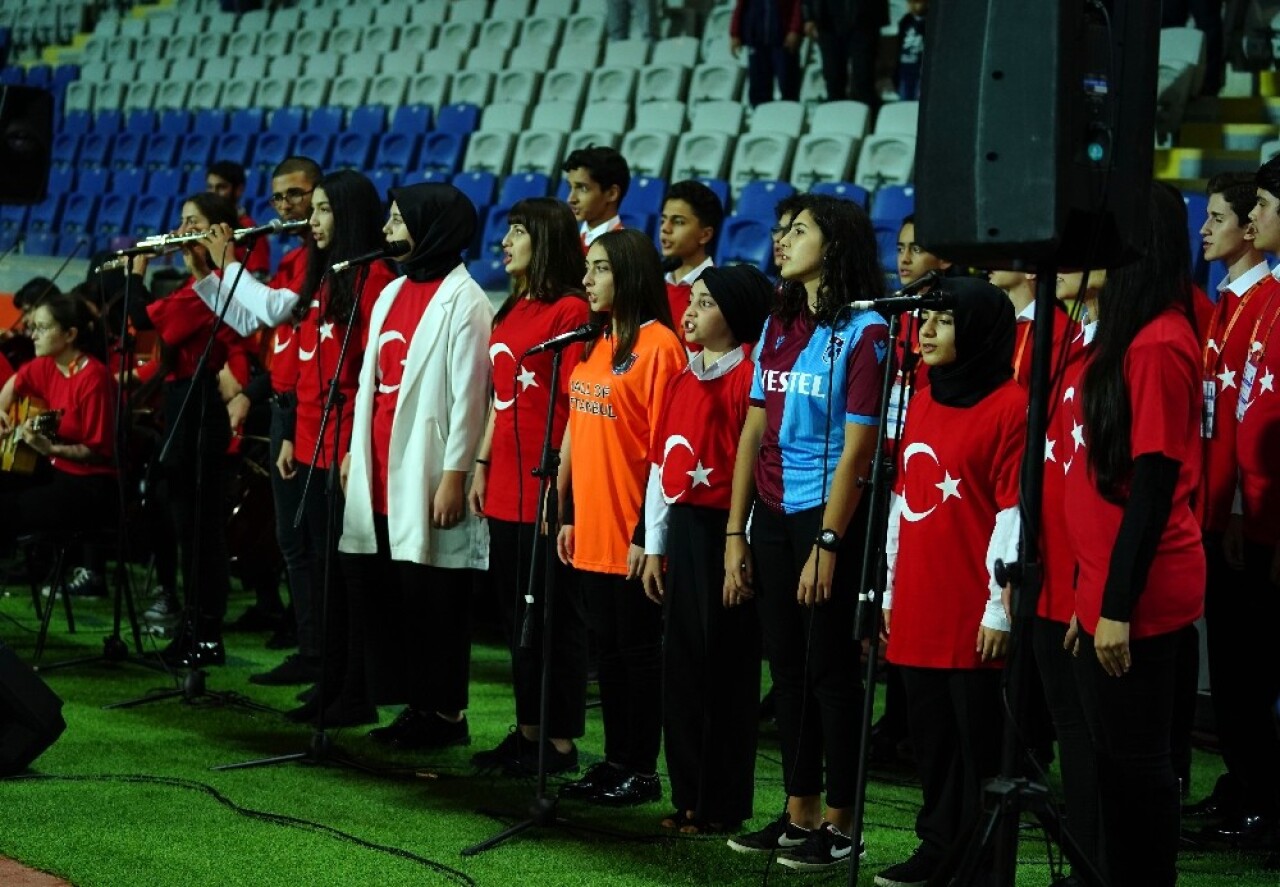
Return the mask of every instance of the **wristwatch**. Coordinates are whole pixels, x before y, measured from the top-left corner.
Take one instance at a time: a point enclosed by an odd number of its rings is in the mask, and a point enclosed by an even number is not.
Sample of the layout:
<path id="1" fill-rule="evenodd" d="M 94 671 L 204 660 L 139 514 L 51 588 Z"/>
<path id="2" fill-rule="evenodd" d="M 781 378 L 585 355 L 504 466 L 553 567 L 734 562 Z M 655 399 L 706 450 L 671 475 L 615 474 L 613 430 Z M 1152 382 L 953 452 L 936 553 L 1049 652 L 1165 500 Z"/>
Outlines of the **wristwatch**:
<path id="1" fill-rule="evenodd" d="M 841 536 L 832 529 L 822 529 L 815 540 L 815 544 L 819 549 L 831 552 L 838 552 L 841 542 Z"/>

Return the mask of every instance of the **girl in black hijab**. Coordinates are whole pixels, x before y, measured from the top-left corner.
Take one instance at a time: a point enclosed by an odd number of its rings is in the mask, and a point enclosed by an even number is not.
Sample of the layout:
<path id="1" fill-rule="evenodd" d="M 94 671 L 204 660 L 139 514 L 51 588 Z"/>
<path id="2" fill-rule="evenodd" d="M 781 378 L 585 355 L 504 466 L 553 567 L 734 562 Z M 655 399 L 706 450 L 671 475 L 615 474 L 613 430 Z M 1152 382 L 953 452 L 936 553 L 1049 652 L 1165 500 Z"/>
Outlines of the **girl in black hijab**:
<path id="1" fill-rule="evenodd" d="M 487 297 L 467 272 L 460 256 L 475 232 L 476 213 L 468 198 L 450 185 L 424 183 L 391 190 L 390 217 L 383 230 L 389 244 L 403 241 L 406 247 L 395 250 L 403 275 L 386 286 L 373 307 L 355 402 L 351 447 L 342 468 L 347 496 L 340 549 L 344 554 L 344 571 L 365 616 L 370 687 L 375 704 L 408 704 L 392 724 L 369 734 L 386 745 L 414 749 L 469 743 L 466 716 L 469 657 L 469 569 L 487 569 L 488 538 L 484 523 L 466 511 L 465 490 L 485 424 L 489 387 L 488 341 L 493 312 Z"/>
<path id="2" fill-rule="evenodd" d="M 932 877 L 947 851 L 980 808 L 982 781 L 998 771 L 1000 740 L 1000 674 L 1010 626 L 994 574 L 995 559 L 1016 560 L 1019 524 L 1017 508 L 1019 467 L 1025 444 L 1026 393 L 1011 377 L 1016 318 L 1007 295 L 987 282 L 974 279 L 947 280 L 941 290 L 955 298 L 954 310 L 924 312 L 919 335 L 921 360 L 929 367 L 930 384 L 914 398 L 899 448 L 899 469 L 889 521 L 886 550 L 889 572 L 883 615 L 888 660 L 900 667 L 907 695 L 908 721 L 925 797 L 915 827 L 922 844 L 909 859 L 882 872 L 876 883 L 923 883 Z"/>

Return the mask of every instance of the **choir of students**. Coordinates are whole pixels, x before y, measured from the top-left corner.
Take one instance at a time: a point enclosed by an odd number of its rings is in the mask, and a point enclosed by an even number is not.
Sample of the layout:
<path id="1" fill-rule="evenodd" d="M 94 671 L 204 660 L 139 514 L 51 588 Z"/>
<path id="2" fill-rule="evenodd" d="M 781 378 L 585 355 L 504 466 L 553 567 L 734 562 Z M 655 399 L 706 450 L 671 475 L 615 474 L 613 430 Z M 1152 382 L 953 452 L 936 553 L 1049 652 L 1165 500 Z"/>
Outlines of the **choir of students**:
<path id="1" fill-rule="evenodd" d="M 180 233 L 207 232 L 181 248 L 190 280 L 162 299 L 141 290 L 131 320 L 158 333 L 160 358 L 130 381 L 159 378 L 174 443 L 158 472 L 180 544 L 188 618 L 163 657 L 172 666 L 220 665 L 227 586 L 221 460 L 250 403 L 271 400 L 277 526 L 297 610 L 301 652 L 259 681 L 320 684 L 291 720 L 346 725 L 376 723 L 379 705 L 405 706 L 373 739 L 406 750 L 469 744 L 470 571 L 486 570 L 511 647 L 515 725 L 504 741 L 473 756 L 477 767 L 514 773 L 576 774 L 585 721 L 589 638 L 595 655 L 605 735 L 599 762 L 561 788 L 561 797 L 614 806 L 658 801 L 663 740 L 672 811 L 659 824 L 686 834 L 725 833 L 734 851 L 767 853 L 794 870 L 819 870 L 849 859 L 862 692 L 852 625 L 865 535 L 884 542 L 889 570 L 881 628 L 904 693 L 889 705 L 908 731 L 923 788 L 915 854 L 875 877 L 881 887 L 925 884 L 973 818 L 1000 744 L 1000 676 L 1011 628 L 994 562 L 1016 560 L 1036 277 L 993 271 L 990 283 L 949 274 L 936 283 L 956 307 L 923 313 L 895 350 L 881 315 L 849 305 L 884 293 L 872 223 L 856 204 L 805 193 L 780 202 L 774 240 L 777 286 L 753 268 L 715 268 L 709 257 L 724 211 L 705 185 L 674 183 L 663 206 L 660 248 L 617 218 L 631 175 L 616 150 L 587 148 L 565 160 L 570 199 L 530 198 L 510 208 L 502 248 L 512 290 L 495 314 L 461 258 L 476 234 L 476 208 L 449 184 L 393 188 L 381 233 L 382 200 L 365 177 L 290 157 L 275 170 L 273 200 L 283 219 L 310 219 L 310 230 L 267 284 L 242 273 L 230 238 L 239 216 L 230 199 L 202 193 L 183 202 Z M 1215 699 L 1230 774 L 1199 811 L 1222 815 L 1217 837 L 1265 840 L 1280 818 L 1280 766 L 1271 721 L 1280 672 L 1266 634 L 1277 614 L 1280 529 L 1272 342 L 1280 312 L 1280 287 L 1261 254 L 1280 249 L 1280 161 L 1257 174 L 1212 182 L 1204 253 L 1230 265 L 1215 307 L 1191 288 L 1182 203 L 1166 186 L 1153 185 L 1145 257 L 1110 274 L 1063 271 L 1057 293 L 1085 302 L 1088 332 L 1054 309 L 1053 406 L 1045 454 L 1044 585 L 1031 642 L 1060 749 L 1070 831 L 1114 883 L 1173 884 L 1179 783 L 1172 754 L 1187 636 L 1208 595 Z M 28 322 L 38 354 L 0 389 L 0 408 L 29 393 L 64 411 L 57 437 L 19 430 L 52 465 L 20 494 L 33 505 L 0 513 L 10 533 L 51 516 L 114 510 L 114 381 L 100 358 L 100 321 L 73 297 L 40 298 Z M 891 410 L 896 476 L 887 527 L 867 527 L 866 491 L 881 413 L 882 378 L 896 351 L 913 380 Z M 752 828 L 761 655 L 768 660 L 781 743 L 782 789 Z M 550 490 L 560 521 L 539 526 L 537 466 L 547 415 L 561 470 Z M 898 233 L 902 282 L 951 265 L 918 244 L 910 217 Z M 550 351 L 528 350 L 589 320 L 598 326 L 567 348 L 553 389 Z M 274 335 L 272 372 L 250 378 L 244 363 L 258 332 Z M 542 722 L 543 611 L 554 593 L 546 723 Z M 322 412 L 346 340 L 337 414 Z M 329 267 L 386 246 L 388 256 L 339 272 Z M 228 313 L 202 369 L 198 359 L 224 305 Z M 535 548 L 554 557 L 548 573 L 529 574 Z M 322 474 L 337 463 L 342 489 L 328 489 Z"/>

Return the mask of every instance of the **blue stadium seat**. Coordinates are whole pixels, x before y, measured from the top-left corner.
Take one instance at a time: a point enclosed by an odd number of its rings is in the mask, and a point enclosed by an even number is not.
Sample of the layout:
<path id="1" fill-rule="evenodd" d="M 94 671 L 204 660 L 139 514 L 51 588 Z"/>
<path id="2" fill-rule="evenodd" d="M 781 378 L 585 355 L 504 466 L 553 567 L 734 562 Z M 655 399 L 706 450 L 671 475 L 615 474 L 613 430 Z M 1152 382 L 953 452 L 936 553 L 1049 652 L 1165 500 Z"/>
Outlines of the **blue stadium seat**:
<path id="1" fill-rule="evenodd" d="M 422 135 L 430 131 L 432 127 L 432 106 L 421 104 L 398 106 L 393 113 L 390 124 L 389 132 L 417 135 Z"/>
<path id="2" fill-rule="evenodd" d="M 216 159 L 221 160 L 229 160 L 244 165 L 248 162 L 252 154 L 255 137 L 251 132 L 238 131 L 225 134 L 217 140 Z"/>
<path id="3" fill-rule="evenodd" d="M 739 194 L 734 206 L 734 214 L 772 222 L 775 217 L 776 204 L 781 200 L 794 194 L 796 189 L 788 182 L 766 181 L 761 180 L 747 183 Z"/>
<path id="4" fill-rule="evenodd" d="M 375 104 L 359 105 L 351 110 L 347 126 L 348 131 L 366 134 L 375 134 L 380 133 L 387 129 L 387 119 L 388 111 L 385 106 Z"/>
<path id="5" fill-rule="evenodd" d="M 402 173 L 387 169 L 378 169 L 369 173 L 368 177 L 380 196 L 385 200 L 389 190 L 399 185 Z"/>
<path id="6" fill-rule="evenodd" d="M 329 164 L 335 168 L 346 168 L 363 171 L 370 166 L 375 146 L 376 135 L 360 131 L 342 133 L 336 139 Z"/>
<path id="7" fill-rule="evenodd" d="M 75 170 L 72 166 L 55 164 L 50 169 L 48 184 L 48 192 L 54 194 L 62 194 L 69 193 L 73 188 L 75 177 Z"/>
<path id="8" fill-rule="evenodd" d="M 124 119 L 123 114 L 120 110 L 109 109 L 96 111 L 92 129 L 94 133 L 111 135 L 124 131 Z"/>
<path id="9" fill-rule="evenodd" d="M 309 131 L 299 135 L 295 138 L 293 150 L 298 155 L 310 158 L 323 168 L 327 168 L 329 164 L 329 158 L 332 151 L 334 135 L 329 133 L 318 133 Z"/>
<path id="10" fill-rule="evenodd" d="M 133 192 L 115 192 L 102 198 L 98 213 L 94 234 L 97 239 L 102 240 L 130 232 L 131 215 L 134 199 Z"/>
<path id="11" fill-rule="evenodd" d="M 171 211 L 172 197 L 150 194 L 138 198 L 131 219 L 132 235 L 143 236 L 167 231 L 171 226 Z"/>
<path id="12" fill-rule="evenodd" d="M 216 138 L 225 132 L 227 128 L 227 116 L 225 111 L 214 109 L 202 109 L 195 112 L 191 127 L 190 133 L 210 136 Z"/>
<path id="13" fill-rule="evenodd" d="M 858 185 L 847 182 L 820 182 L 813 185 L 811 192 L 817 194 L 823 194 L 852 201 L 864 209 L 867 209 L 869 202 L 869 194 L 867 190 Z"/>
<path id="14" fill-rule="evenodd" d="M 21 236 L 26 227 L 27 207 L 23 205 L 0 205 L 0 249 L 7 249 L 13 246 L 17 238 Z"/>
<path id="15" fill-rule="evenodd" d="M 64 88 L 69 83 L 79 79 L 80 73 L 80 66 L 76 64 L 62 64 L 55 67 L 53 70 L 51 85 L 56 90 Z"/>
<path id="16" fill-rule="evenodd" d="M 50 232 L 29 231 L 26 235 L 24 241 L 24 254 L 32 256 L 52 256 L 57 255 L 57 235 Z"/>
<path id="17" fill-rule="evenodd" d="M 462 135 L 469 135 L 476 130 L 479 123 L 480 111 L 476 105 L 464 103 L 446 105 L 441 107 L 437 116 L 435 127 L 437 132 L 444 132 Z"/>
<path id="18" fill-rule="evenodd" d="M 52 147 L 52 161 L 54 165 L 73 166 L 78 163 L 80 145 L 82 138 L 80 134 L 63 132 L 56 135 Z"/>
<path id="19" fill-rule="evenodd" d="M 156 132 L 163 135 L 185 136 L 192 127 L 192 116 L 188 111 L 180 109 L 166 109 L 159 114 Z"/>
<path id="20" fill-rule="evenodd" d="M 881 268 L 889 275 L 897 275 L 897 239 L 900 226 L 900 222 L 873 222 Z"/>
<path id="21" fill-rule="evenodd" d="M 117 170 L 111 174 L 109 188 L 105 193 L 109 195 L 124 195 L 135 196 L 145 192 L 147 176 L 146 170 L 140 166 L 127 169 Z"/>
<path id="22" fill-rule="evenodd" d="M 1208 199 L 1204 193 L 1182 191 L 1181 195 L 1187 210 L 1187 225 L 1191 251 L 1191 274 L 1194 281 L 1203 288 L 1207 288 L 1209 273 L 1209 263 L 1205 260 L 1199 230 L 1204 225 L 1207 213 Z"/>
<path id="23" fill-rule="evenodd" d="M 141 162 L 147 169 L 162 169 L 174 166 L 178 159 L 178 154 L 184 143 L 184 135 L 162 133 L 150 136 L 146 140 L 144 153 Z"/>
<path id="24" fill-rule="evenodd" d="M 725 219 L 721 235 L 717 264 L 723 265 L 736 264 L 750 264 L 766 272 L 772 256 L 771 224 L 758 218 L 738 216 L 732 216 Z"/>
<path id="25" fill-rule="evenodd" d="M 626 194 L 623 199 L 620 209 L 633 214 L 656 216 L 661 214 L 667 186 L 666 181 L 660 178 L 638 177 L 632 179 Z"/>
<path id="26" fill-rule="evenodd" d="M 472 171 L 465 171 L 455 175 L 451 183 L 468 197 L 478 210 L 488 206 L 493 203 L 496 186 L 496 178 L 494 174 L 488 172 Z"/>
<path id="27" fill-rule="evenodd" d="M 269 131 L 258 136 L 253 159 L 252 166 L 259 169 L 270 170 L 291 154 L 294 140 L 294 135 L 273 131 Z M 246 193 L 251 193 L 246 183 Z"/>
<path id="28" fill-rule="evenodd" d="M 111 166 L 116 169 L 130 168 L 139 165 L 142 161 L 143 153 L 150 135 L 146 134 L 123 133 L 113 139 L 111 158 Z"/>
<path id="29" fill-rule="evenodd" d="M 65 235 L 76 235 L 87 234 L 93 230 L 100 198 L 97 194 L 75 193 L 68 196 L 63 211 L 60 224 L 60 232 Z"/>
<path id="30" fill-rule="evenodd" d="M 729 206 L 730 188 L 729 184 L 726 180 L 706 177 L 698 177 L 695 180 L 707 186 L 720 200 L 722 206 L 727 213 Z"/>
<path id="31" fill-rule="evenodd" d="M 229 123 L 230 133 L 256 135 L 265 129 L 264 111 L 258 108 L 242 108 L 232 112 Z"/>
<path id="32" fill-rule="evenodd" d="M 31 212 L 27 216 L 27 232 L 53 232 L 57 230 L 63 216 L 63 202 L 66 198 L 62 195 L 50 195 L 31 208 Z"/>
<path id="33" fill-rule="evenodd" d="M 468 272 L 471 276 L 482 289 L 491 291 L 498 290 L 505 290 L 511 282 L 501 258 L 482 258 L 467 263 Z"/>
<path id="34" fill-rule="evenodd" d="M 7 86 L 22 86 L 25 81 L 25 71 L 20 65 L 7 65 L 0 70 L 0 85 Z"/>
<path id="35" fill-rule="evenodd" d="M 205 167 L 189 169 L 181 183 L 180 192 L 172 196 L 179 198 L 202 191 L 207 190 L 207 176 Z"/>
<path id="36" fill-rule="evenodd" d="M 201 133 L 193 133 L 186 136 L 183 141 L 177 164 L 179 168 L 186 170 L 199 170 L 203 181 L 204 172 L 210 161 L 219 136 Z"/>
<path id="37" fill-rule="evenodd" d="M 567 203 L 569 193 L 569 186 L 567 178 L 562 178 L 556 192 L 556 198 Z"/>
<path id="38" fill-rule="evenodd" d="M 108 162 L 114 136 L 95 132 L 83 137 L 77 162 L 82 166 L 105 166 Z"/>
<path id="39" fill-rule="evenodd" d="M 658 217 L 647 213 L 639 213 L 623 210 L 619 215 L 624 227 L 641 231 L 656 241 L 655 233 L 659 225 L 657 221 Z"/>
<path id="40" fill-rule="evenodd" d="M 124 131 L 128 133 L 145 135 L 156 131 L 158 124 L 157 114 L 153 111 L 144 109 L 135 109 L 127 112 Z"/>
<path id="41" fill-rule="evenodd" d="M 509 229 L 508 216 L 510 209 L 509 205 L 497 204 L 492 207 L 488 213 L 480 232 L 478 247 L 477 258 L 482 261 L 501 257 L 501 244 Z"/>
<path id="42" fill-rule="evenodd" d="M 311 134 L 319 134 L 335 136 L 343 130 L 343 125 L 344 112 L 342 108 L 332 106 L 314 108 L 308 116 L 305 132 Z"/>
<path id="43" fill-rule="evenodd" d="M 92 130 L 93 122 L 92 114 L 86 110 L 69 110 L 64 113 L 59 131 L 60 134 L 67 134 L 84 135 Z"/>
<path id="44" fill-rule="evenodd" d="M 892 223 L 896 229 L 904 217 L 914 212 L 914 187 L 909 185 L 885 185 L 876 192 L 871 202 L 870 217 L 876 223 Z"/>
<path id="45" fill-rule="evenodd" d="M 546 197 L 550 189 L 550 182 L 547 175 L 540 173 L 521 173 L 508 176 L 502 184 L 498 198 L 499 203 L 510 206 L 522 199 L 537 197 Z"/>
<path id="46" fill-rule="evenodd" d="M 26 71 L 25 86 L 47 89 L 52 85 L 52 70 L 49 65 L 41 64 L 36 64 L 28 67 Z"/>
<path id="47" fill-rule="evenodd" d="M 401 174 L 415 168 L 417 164 L 422 137 L 415 133 L 405 133 L 392 131 L 381 136 L 373 163 L 373 169 L 391 171 Z"/>
<path id="48" fill-rule="evenodd" d="M 305 118 L 304 108 L 291 106 L 276 109 L 270 113 L 267 131 L 273 133 L 296 135 L 304 130 Z"/>
<path id="49" fill-rule="evenodd" d="M 465 148 L 466 136 L 455 133 L 438 131 L 427 134 L 424 138 L 419 157 L 419 166 L 427 172 L 436 172 L 451 176 L 458 170 Z"/>
<path id="50" fill-rule="evenodd" d="M 438 170 L 428 170 L 417 176 L 409 176 L 404 179 L 403 183 L 423 182 L 448 184 L 451 181 L 452 175 Z"/>
<path id="51" fill-rule="evenodd" d="M 110 170 L 104 167 L 80 168 L 76 181 L 75 191 L 82 193 L 101 196 L 110 190 Z"/>
<path id="52" fill-rule="evenodd" d="M 166 169 L 159 169 L 152 171 L 148 177 L 144 194 L 171 198 L 179 192 L 183 181 L 183 172 L 175 167 Z"/>

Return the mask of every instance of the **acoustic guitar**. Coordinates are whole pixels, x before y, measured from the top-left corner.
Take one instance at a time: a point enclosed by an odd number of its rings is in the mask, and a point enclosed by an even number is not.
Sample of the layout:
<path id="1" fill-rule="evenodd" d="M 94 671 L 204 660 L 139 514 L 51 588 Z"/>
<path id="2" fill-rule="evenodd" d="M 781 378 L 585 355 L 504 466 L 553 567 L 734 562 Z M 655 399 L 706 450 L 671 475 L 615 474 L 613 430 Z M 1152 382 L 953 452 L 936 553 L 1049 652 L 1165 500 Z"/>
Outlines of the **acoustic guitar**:
<path id="1" fill-rule="evenodd" d="M 27 397 L 17 400 L 11 406 L 8 414 L 12 430 L 0 439 L 0 471 L 28 474 L 33 473 L 40 459 L 40 454 L 21 439 L 21 427 L 28 422 L 32 431 L 50 438 L 55 437 L 62 410 L 49 411 L 40 399 Z"/>

